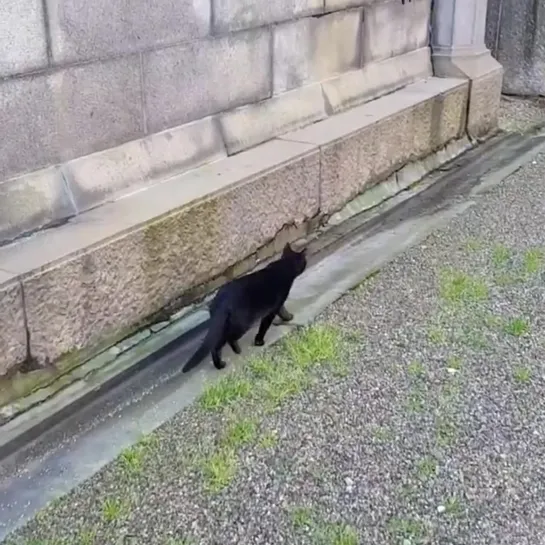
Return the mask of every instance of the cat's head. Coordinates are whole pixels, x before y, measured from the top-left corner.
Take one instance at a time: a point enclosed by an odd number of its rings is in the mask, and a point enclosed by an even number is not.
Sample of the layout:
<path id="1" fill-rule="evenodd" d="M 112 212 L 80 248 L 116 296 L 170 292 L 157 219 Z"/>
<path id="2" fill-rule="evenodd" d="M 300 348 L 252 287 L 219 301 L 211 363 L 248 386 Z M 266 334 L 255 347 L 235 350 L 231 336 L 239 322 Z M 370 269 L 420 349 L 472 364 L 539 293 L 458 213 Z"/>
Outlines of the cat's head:
<path id="1" fill-rule="evenodd" d="M 288 242 L 284 248 L 282 254 L 282 258 L 290 260 L 294 264 L 297 276 L 300 275 L 305 270 L 307 265 L 306 252 L 306 247 L 299 251 L 294 250 Z"/>

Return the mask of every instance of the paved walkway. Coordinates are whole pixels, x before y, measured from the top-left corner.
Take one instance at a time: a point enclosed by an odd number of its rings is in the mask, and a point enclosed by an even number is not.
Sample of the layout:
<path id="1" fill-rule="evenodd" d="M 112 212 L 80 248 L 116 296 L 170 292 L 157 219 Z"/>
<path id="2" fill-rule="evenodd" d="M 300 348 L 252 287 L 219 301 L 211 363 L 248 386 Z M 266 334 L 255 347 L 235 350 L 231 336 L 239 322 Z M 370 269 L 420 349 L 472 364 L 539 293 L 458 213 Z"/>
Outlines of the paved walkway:
<path id="1" fill-rule="evenodd" d="M 535 545 L 545 542 L 545 251 L 545 157 L 541 155 L 482 198 L 478 204 L 331 306 L 310 329 L 293 335 L 205 392 L 197 404 L 179 415 L 82 486 L 40 514 L 9 543 L 50 545 L 153 544 L 260 544 L 387 545 L 446 544 Z"/>

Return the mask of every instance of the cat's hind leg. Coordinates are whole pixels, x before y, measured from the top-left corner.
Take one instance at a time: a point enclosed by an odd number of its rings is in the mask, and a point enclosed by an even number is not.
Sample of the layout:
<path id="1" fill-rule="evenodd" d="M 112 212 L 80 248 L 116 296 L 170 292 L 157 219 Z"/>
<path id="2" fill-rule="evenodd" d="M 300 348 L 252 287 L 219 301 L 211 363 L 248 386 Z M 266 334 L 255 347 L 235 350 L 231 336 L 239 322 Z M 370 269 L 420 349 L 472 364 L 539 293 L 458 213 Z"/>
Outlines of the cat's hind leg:
<path id="1" fill-rule="evenodd" d="M 223 361 L 221 357 L 221 353 L 222 349 L 225 344 L 225 340 L 222 339 L 220 343 L 214 347 L 211 351 L 212 358 L 214 366 L 219 370 L 224 369 L 227 365 L 225 361 Z"/>
<path id="2" fill-rule="evenodd" d="M 237 340 L 232 338 L 228 340 L 228 343 L 235 354 L 241 354 L 241 349 L 239 344 Z"/>
<path id="3" fill-rule="evenodd" d="M 281 319 L 282 321 L 287 322 L 291 321 L 294 317 L 294 315 L 287 310 L 284 305 L 282 305 L 279 310 L 277 314 Z"/>

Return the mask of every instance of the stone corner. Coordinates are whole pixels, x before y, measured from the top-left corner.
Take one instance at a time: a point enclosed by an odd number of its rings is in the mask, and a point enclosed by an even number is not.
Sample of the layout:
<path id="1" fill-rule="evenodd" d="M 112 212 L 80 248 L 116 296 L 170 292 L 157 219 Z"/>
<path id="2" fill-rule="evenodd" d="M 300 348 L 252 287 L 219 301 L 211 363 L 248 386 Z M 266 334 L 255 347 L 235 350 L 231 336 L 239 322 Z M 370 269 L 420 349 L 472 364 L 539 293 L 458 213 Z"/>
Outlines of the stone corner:
<path id="1" fill-rule="evenodd" d="M 432 58 L 434 74 L 439 77 L 459 77 L 466 78 L 471 81 L 469 97 L 467 127 L 467 131 L 470 136 L 476 138 L 481 138 L 490 134 L 497 128 L 504 70 L 501 64 L 492 57 L 488 50 L 478 55 L 449 55 L 434 53 Z"/>

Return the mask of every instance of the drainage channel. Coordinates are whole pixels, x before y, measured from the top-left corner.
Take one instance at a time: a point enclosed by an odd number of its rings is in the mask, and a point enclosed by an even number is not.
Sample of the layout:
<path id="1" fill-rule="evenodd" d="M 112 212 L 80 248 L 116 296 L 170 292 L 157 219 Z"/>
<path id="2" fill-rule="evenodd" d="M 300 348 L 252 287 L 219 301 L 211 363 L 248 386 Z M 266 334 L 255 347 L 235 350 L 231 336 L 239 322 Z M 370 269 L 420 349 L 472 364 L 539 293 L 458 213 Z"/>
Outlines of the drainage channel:
<path id="1" fill-rule="evenodd" d="M 207 360 L 193 374 L 181 375 L 181 368 L 201 340 L 205 328 L 201 325 L 196 328 L 140 361 L 137 371 L 113 387 L 102 392 L 92 402 L 73 411 L 50 429 L 3 460 L 0 467 L 0 541 L 25 522 L 50 501 L 66 493 L 99 470 L 117 456 L 121 450 L 135 443 L 143 433 L 149 433 L 196 399 L 206 383 L 222 377 Z M 314 256 L 308 269 L 295 283 L 287 305 L 296 316 L 292 325 L 272 327 L 266 341 L 272 342 L 283 336 L 294 326 L 307 324 L 327 306 L 406 249 L 420 242 L 432 232 L 442 227 L 477 201 L 480 193 L 500 182 L 545 149 L 545 134 L 537 133 L 524 135 L 502 134 L 460 156 L 445 168 L 420 183 L 369 212 L 352 217 L 324 234 L 320 251 Z M 226 354 L 231 370 L 239 358 Z M 243 356 L 252 351 L 247 342 L 243 346 Z"/>

